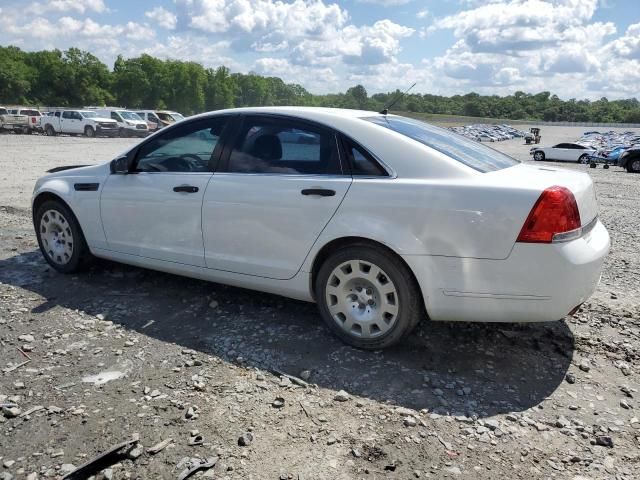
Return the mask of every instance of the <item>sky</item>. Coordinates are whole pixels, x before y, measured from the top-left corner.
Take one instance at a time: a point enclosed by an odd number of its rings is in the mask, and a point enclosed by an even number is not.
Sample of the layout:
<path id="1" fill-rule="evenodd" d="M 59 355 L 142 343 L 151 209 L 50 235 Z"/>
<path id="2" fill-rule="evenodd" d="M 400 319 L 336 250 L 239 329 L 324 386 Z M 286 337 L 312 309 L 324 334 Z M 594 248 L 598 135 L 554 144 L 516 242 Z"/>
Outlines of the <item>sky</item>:
<path id="1" fill-rule="evenodd" d="M 15 45 L 27 50 L 77 47 L 92 52 L 111 68 L 118 54 L 129 57 L 145 53 L 164 58 L 196 61 L 208 67 L 227 66 L 234 72 L 255 72 L 300 84 L 313 93 L 339 92 L 360 83 L 371 93 L 407 88 L 416 81 L 414 92 L 447 95 L 470 93 L 506 95 L 519 90 L 531 93 L 550 91 L 563 98 L 621 98 L 640 97 L 640 0 L 157 0 L 0 0 L 0 46 Z"/>

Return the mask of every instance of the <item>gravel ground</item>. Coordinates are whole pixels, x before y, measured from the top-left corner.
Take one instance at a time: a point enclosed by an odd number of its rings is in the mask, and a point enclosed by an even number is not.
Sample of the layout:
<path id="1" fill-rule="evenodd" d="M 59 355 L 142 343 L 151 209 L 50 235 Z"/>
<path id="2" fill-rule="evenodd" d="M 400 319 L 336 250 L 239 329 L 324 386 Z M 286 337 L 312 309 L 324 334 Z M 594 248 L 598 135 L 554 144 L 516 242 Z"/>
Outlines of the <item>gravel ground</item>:
<path id="1" fill-rule="evenodd" d="M 519 325 L 423 323 L 401 346 L 382 352 L 363 352 L 345 346 L 328 334 L 312 304 L 100 261 L 83 275 L 63 276 L 52 272 L 40 256 L 30 221 L 29 200 L 34 180 L 50 167 L 108 160 L 136 140 L 2 135 L 0 141 L 0 365 L 0 480 L 58 478 L 116 444 L 138 437 L 139 442 L 116 451 L 93 470 L 97 478 L 173 479 L 205 458 L 216 464 L 191 478 L 266 479 L 499 478 L 637 479 L 640 439 L 638 388 L 640 258 L 636 252 L 640 237 L 640 178 L 616 168 L 606 170 L 567 165 L 593 175 L 604 220 L 614 242 L 597 292 L 573 319 L 545 324 Z M 544 144 L 574 140 L 584 128 L 543 127 Z M 526 161 L 530 147 L 514 140 L 491 145 Z"/>

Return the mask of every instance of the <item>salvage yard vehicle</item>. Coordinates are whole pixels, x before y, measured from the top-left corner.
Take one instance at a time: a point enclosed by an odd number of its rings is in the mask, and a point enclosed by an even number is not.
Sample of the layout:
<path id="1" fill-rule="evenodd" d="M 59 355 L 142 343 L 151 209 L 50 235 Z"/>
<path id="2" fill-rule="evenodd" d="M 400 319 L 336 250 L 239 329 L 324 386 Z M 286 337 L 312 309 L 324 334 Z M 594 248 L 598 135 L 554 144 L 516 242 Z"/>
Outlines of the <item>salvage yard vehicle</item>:
<path id="1" fill-rule="evenodd" d="M 139 137 L 144 137 L 148 135 L 149 129 L 146 122 L 136 113 L 125 109 L 115 108 L 99 108 L 94 111 L 102 118 L 110 118 L 118 123 L 118 135 L 121 137 L 130 137 L 134 136 Z"/>
<path id="2" fill-rule="evenodd" d="M 154 111 L 150 110 L 135 110 L 135 113 L 143 119 L 147 124 L 149 131 L 155 131 L 160 129 L 165 126 L 158 117 Z"/>
<path id="3" fill-rule="evenodd" d="M 443 321 L 528 322 L 559 320 L 576 311 L 595 290 L 610 243 L 608 232 L 598 218 L 598 208 L 592 179 L 585 173 L 525 164 L 454 132 L 401 116 L 363 111 L 297 107 L 265 107 L 226 110 L 199 115 L 158 131 L 109 163 L 55 171 L 37 180 L 32 199 L 33 220 L 39 245 L 46 261 L 58 272 L 71 273 L 80 270 L 94 256 L 176 274 L 317 302 L 322 317 L 332 331 L 350 345 L 368 349 L 388 347 L 403 339 L 424 318 Z"/>
<path id="4" fill-rule="evenodd" d="M 595 154 L 597 150 L 592 147 L 583 145 L 576 143 L 561 143 L 551 147 L 535 147 L 530 150 L 530 153 L 535 161 L 553 160 L 558 161 L 565 161 L 581 163 L 587 163 L 588 157 Z"/>
<path id="5" fill-rule="evenodd" d="M 47 136 L 54 136 L 58 134 L 62 134 L 79 135 L 83 134 L 88 137 L 103 136 L 114 136 L 118 135 L 119 131 L 117 122 L 108 118 L 103 118 L 93 111 L 81 110 L 69 110 L 64 109 L 52 111 L 50 115 L 41 116 L 42 129 Z"/>
<path id="6" fill-rule="evenodd" d="M 34 132 L 41 132 L 42 130 L 40 119 L 42 115 L 40 111 L 36 109 L 28 108 L 26 109 L 19 109 L 18 112 L 19 115 L 26 115 L 28 118 L 27 134 L 31 134 Z"/>
<path id="7" fill-rule="evenodd" d="M 628 149 L 623 152 L 620 156 L 618 160 L 618 166 L 626 169 L 630 173 L 640 173 L 640 145 Z"/>
<path id="8" fill-rule="evenodd" d="M 13 131 L 16 133 L 28 133 L 29 129 L 29 120 L 27 115 L 21 114 L 18 113 L 17 109 L 10 110 L 0 106 L 0 130 L 8 130 Z"/>
<path id="9" fill-rule="evenodd" d="M 162 126 L 168 126 L 174 123 L 179 121 L 184 120 L 185 117 L 177 112 L 165 110 L 161 110 L 155 112 L 162 124 Z"/>

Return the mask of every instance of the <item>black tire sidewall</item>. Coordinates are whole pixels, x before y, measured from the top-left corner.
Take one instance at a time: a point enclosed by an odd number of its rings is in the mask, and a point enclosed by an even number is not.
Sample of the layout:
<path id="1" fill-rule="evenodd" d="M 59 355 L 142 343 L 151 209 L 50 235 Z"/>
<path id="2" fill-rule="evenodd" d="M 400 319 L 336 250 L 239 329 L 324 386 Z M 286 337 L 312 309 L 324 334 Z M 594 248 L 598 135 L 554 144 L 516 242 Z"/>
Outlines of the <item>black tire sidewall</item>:
<path id="1" fill-rule="evenodd" d="M 87 137 L 91 138 L 95 137 L 95 133 L 94 129 L 90 126 L 88 126 L 86 127 L 84 132 Z"/>
<path id="2" fill-rule="evenodd" d="M 390 252 L 368 245 L 345 247 L 330 256 L 322 265 L 318 271 L 315 287 L 316 300 L 321 316 L 331 331 L 346 343 L 357 348 L 372 350 L 389 347 L 397 343 L 415 327 L 423 316 L 423 312 L 421 296 L 411 271 Z M 330 275 L 337 266 L 349 260 L 362 260 L 370 262 L 381 268 L 390 278 L 396 287 L 399 300 L 399 308 L 395 324 L 390 331 L 383 335 L 374 339 L 361 339 L 350 335 L 342 330 L 333 318 L 326 304 L 326 285 Z"/>
<path id="3" fill-rule="evenodd" d="M 57 271 L 61 273 L 72 273 L 81 270 L 86 263 L 88 255 L 88 248 L 79 224 L 73 212 L 65 205 L 59 201 L 51 200 L 47 200 L 40 205 L 34 217 L 34 225 L 38 244 L 43 255 L 48 264 Z M 71 259 L 66 265 L 61 265 L 54 262 L 45 251 L 41 237 L 40 226 L 41 219 L 45 212 L 52 210 L 57 211 L 63 215 L 70 226 L 72 232 L 74 243 Z"/>

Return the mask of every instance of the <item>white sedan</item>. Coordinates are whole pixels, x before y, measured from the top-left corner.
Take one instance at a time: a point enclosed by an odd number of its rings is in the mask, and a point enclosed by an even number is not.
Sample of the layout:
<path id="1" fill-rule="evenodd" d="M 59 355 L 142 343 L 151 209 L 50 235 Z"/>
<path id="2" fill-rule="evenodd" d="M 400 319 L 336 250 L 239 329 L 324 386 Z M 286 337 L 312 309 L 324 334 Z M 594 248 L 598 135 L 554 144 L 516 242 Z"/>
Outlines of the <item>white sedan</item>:
<path id="1" fill-rule="evenodd" d="M 530 150 L 530 153 L 535 161 L 553 160 L 560 161 L 564 161 L 582 163 L 586 163 L 588 157 L 596 154 L 596 148 L 575 143 L 561 143 L 551 147 L 535 147 Z"/>
<path id="2" fill-rule="evenodd" d="M 472 140 L 413 119 L 364 111 L 313 108 L 277 107 L 227 110 L 196 116 L 155 133 L 115 160 L 102 165 L 57 170 L 37 180 L 33 197 L 33 216 L 39 244 L 46 261 L 60 273 L 76 272 L 94 257 L 315 302 L 325 322 L 342 340 L 357 347 L 374 349 L 392 345 L 408 334 L 422 318 L 446 321 L 517 322 L 560 320 L 577 309 L 595 290 L 609 246 L 609 235 L 599 219 L 593 183 L 588 174 L 523 164 Z"/>

